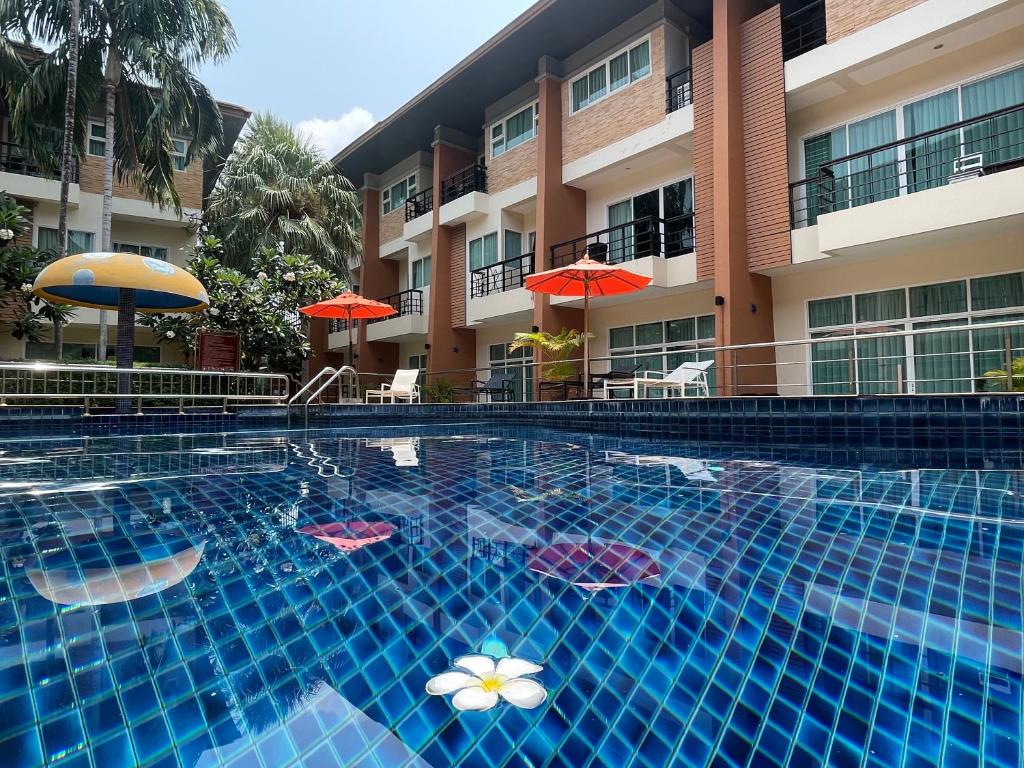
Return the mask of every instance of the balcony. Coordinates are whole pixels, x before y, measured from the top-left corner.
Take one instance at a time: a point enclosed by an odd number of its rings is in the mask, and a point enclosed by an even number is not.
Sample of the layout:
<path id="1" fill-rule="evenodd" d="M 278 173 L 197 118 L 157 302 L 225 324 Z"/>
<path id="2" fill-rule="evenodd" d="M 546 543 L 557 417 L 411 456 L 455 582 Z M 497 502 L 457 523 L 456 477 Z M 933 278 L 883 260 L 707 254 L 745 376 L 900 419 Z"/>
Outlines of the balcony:
<path id="1" fill-rule="evenodd" d="M 825 45 L 827 41 L 826 9 L 824 0 L 815 0 L 782 17 L 782 32 L 783 60 L 787 61 L 815 48 Z"/>
<path id="2" fill-rule="evenodd" d="M 984 237 L 1024 229 L 1024 104 L 1019 104 L 842 157 L 822 165 L 816 175 L 790 184 L 791 227 L 795 230 L 815 228 L 814 233 L 794 233 L 794 262 L 829 255 L 870 253 L 897 239 L 906 247 L 916 238 L 922 244 L 942 233 L 943 237 Z"/>
<path id="3" fill-rule="evenodd" d="M 398 342 L 416 339 L 427 333 L 427 323 L 424 314 L 424 293 L 420 290 L 406 290 L 377 300 L 393 307 L 397 313 L 386 318 L 380 318 L 367 321 L 366 333 L 368 342 L 379 341 Z"/>
<path id="4" fill-rule="evenodd" d="M 609 264 L 618 264 L 650 257 L 669 258 L 694 252 L 694 236 L 693 213 L 666 219 L 650 216 L 598 231 L 551 247 L 552 266 L 557 268 L 571 264 L 587 254 L 596 261 Z"/>
<path id="5" fill-rule="evenodd" d="M 433 192 L 432 187 L 423 190 L 405 201 L 405 221 L 410 222 L 419 217 L 430 213 L 433 209 Z"/>
<path id="6" fill-rule="evenodd" d="M 474 164 L 441 181 L 441 204 L 444 205 L 473 192 L 487 193 L 487 174 L 485 165 Z"/>
<path id="7" fill-rule="evenodd" d="M 429 214 L 433 211 L 433 189 L 429 188 L 406 200 L 405 205 L 405 222 L 403 228 L 403 240 L 411 242 L 428 241 L 432 233 L 433 219 Z"/>
<path id="8" fill-rule="evenodd" d="M 17 143 L 0 142 L 0 188 L 6 189 L 9 193 L 18 197 L 42 201 L 57 202 L 60 198 L 60 166 L 50 169 L 41 167 L 28 157 Z M 79 167 L 77 157 L 72 164 L 71 186 L 69 192 L 69 203 L 74 206 L 78 206 L 78 190 Z"/>
<path id="9" fill-rule="evenodd" d="M 533 273 L 535 268 L 534 253 L 530 252 L 510 259 L 473 270 L 470 272 L 471 298 L 480 298 L 517 289 L 523 287 L 526 276 Z"/>
<path id="10" fill-rule="evenodd" d="M 693 99 L 692 82 L 692 69 L 688 67 L 671 75 L 666 78 L 666 112 L 671 113 L 691 104 Z"/>

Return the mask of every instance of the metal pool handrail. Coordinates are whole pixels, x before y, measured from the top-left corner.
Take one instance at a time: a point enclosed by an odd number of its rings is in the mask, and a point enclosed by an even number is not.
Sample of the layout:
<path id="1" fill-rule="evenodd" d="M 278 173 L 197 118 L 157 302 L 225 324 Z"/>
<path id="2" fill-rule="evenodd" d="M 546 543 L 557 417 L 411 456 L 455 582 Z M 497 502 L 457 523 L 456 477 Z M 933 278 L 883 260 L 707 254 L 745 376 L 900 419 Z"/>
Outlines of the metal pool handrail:
<path id="1" fill-rule="evenodd" d="M 228 404 L 285 404 L 290 387 L 288 377 L 283 374 L 252 372 L 229 372 L 155 368 L 120 368 L 98 365 L 80 365 L 37 363 L 1 363 L 0 368 L 0 407 L 20 402 L 83 404 L 87 416 L 92 402 L 118 399 L 118 376 L 128 376 L 132 390 L 129 397 L 138 401 L 138 413 L 142 413 L 144 403 L 160 406 L 177 401 L 179 413 L 184 413 L 185 404 L 218 404 L 226 411 Z"/>

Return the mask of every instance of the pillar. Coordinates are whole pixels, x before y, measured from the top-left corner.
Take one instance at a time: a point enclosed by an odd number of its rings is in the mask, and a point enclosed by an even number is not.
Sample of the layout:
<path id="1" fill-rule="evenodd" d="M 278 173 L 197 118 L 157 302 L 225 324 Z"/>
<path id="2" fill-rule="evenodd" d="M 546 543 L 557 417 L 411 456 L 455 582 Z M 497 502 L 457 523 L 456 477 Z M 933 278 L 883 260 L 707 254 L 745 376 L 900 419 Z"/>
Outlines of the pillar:
<path id="1" fill-rule="evenodd" d="M 535 262 L 537 272 L 551 269 L 551 246 L 586 234 L 586 192 L 562 183 L 562 80 L 554 70 L 556 63 L 546 58 L 541 60 L 538 88 L 539 110 L 536 241 Z M 552 305 L 550 295 L 534 294 L 534 325 L 547 332 L 558 333 L 563 328 L 583 329 L 583 309 Z M 539 397 L 539 376 L 534 376 L 534 396 Z"/>
<path id="2" fill-rule="evenodd" d="M 712 54 L 713 90 L 713 206 L 715 310 L 717 345 L 731 345 L 773 341 L 773 326 L 771 278 L 749 270 L 744 145 L 744 131 L 740 65 L 741 25 L 766 4 L 755 0 L 714 0 L 713 13 L 714 36 Z M 771 350 L 721 353 L 716 361 L 719 394 L 731 395 L 774 392 L 775 373 L 773 367 L 735 368 L 737 364 L 765 363 L 775 359 Z"/>
<path id="3" fill-rule="evenodd" d="M 476 356 L 476 332 L 465 326 L 466 274 L 468 269 L 465 225 L 445 226 L 440 225 L 441 181 L 476 162 L 475 150 L 468 148 L 460 134 L 440 126 L 435 131 L 433 169 L 433 199 L 431 247 L 431 287 L 429 302 L 427 368 L 428 384 L 440 379 L 462 385 L 475 378 Z M 439 373 L 454 370 L 466 371 L 462 373 Z"/>
<path id="4" fill-rule="evenodd" d="M 359 293 L 368 298 L 377 299 L 395 294 L 398 290 L 399 280 L 399 266 L 397 261 L 380 259 L 380 222 L 381 210 L 380 193 L 369 177 L 364 184 L 363 190 L 362 262 L 360 270 Z M 356 358 L 354 367 L 361 372 L 392 375 L 399 366 L 398 345 L 390 342 L 368 342 L 366 321 L 356 321 L 359 328 L 359 340 L 355 347 Z M 347 347 L 343 357 L 347 357 Z"/>

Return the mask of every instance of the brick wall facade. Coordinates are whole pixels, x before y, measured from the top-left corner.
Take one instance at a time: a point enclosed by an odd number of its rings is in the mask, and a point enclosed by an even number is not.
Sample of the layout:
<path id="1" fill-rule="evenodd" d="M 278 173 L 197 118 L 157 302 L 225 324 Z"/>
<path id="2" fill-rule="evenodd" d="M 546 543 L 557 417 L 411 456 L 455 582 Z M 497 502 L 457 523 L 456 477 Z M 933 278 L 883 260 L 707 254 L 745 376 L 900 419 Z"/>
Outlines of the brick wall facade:
<path id="1" fill-rule="evenodd" d="M 788 166 L 785 91 L 780 9 L 777 5 L 742 24 L 740 43 L 740 70 L 743 125 L 748 265 L 752 272 L 792 263 L 788 203 Z"/>
<path id="2" fill-rule="evenodd" d="M 380 217 L 379 243 L 383 244 L 403 237 L 405 218 L 405 210 L 403 205 Z"/>
<path id="3" fill-rule="evenodd" d="M 195 161 L 186 167 L 185 171 L 175 173 L 175 183 L 183 208 L 201 209 L 203 205 L 203 170 L 201 161 Z M 103 171 L 104 163 L 102 157 L 87 155 L 80 159 L 79 182 L 81 191 L 101 195 L 103 194 Z M 146 199 L 140 190 L 129 181 L 118 181 L 115 169 L 114 188 L 114 196 L 122 199 L 142 200 Z"/>
<path id="4" fill-rule="evenodd" d="M 926 0 L 826 0 L 827 42 L 831 43 L 919 4 Z"/>
<path id="5" fill-rule="evenodd" d="M 627 86 L 606 97 L 601 101 L 574 114 L 571 113 L 570 93 L 572 77 L 562 82 L 562 162 L 568 163 L 634 134 L 663 120 L 666 112 L 665 93 L 665 51 L 664 29 L 660 26 L 651 31 L 651 74 L 642 80 Z"/>
<path id="6" fill-rule="evenodd" d="M 697 280 L 711 279 L 714 275 L 714 236 L 713 129 L 713 83 L 712 42 L 710 41 L 692 50 L 692 61 L 694 120 L 694 150 L 695 248 L 697 263 Z"/>
<path id="7" fill-rule="evenodd" d="M 537 140 L 533 139 L 512 149 L 489 161 L 487 170 L 488 192 L 494 194 L 537 175 Z"/>
<path id="8" fill-rule="evenodd" d="M 451 269 L 450 287 L 451 291 L 451 324 L 453 328 L 462 328 L 466 326 L 466 295 L 467 249 L 466 228 L 464 224 L 456 227 L 449 228 L 449 246 Z"/>

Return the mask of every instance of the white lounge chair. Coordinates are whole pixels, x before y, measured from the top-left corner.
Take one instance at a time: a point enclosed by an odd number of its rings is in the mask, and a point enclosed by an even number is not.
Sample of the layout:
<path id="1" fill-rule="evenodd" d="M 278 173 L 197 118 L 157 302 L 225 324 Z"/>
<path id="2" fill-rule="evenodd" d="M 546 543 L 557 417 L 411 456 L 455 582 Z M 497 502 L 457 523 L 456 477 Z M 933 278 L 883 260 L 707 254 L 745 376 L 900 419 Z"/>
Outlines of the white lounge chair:
<path id="1" fill-rule="evenodd" d="M 632 396 L 647 398 L 650 389 L 659 389 L 665 392 L 663 396 L 670 397 L 673 392 L 678 392 L 678 396 L 685 398 L 687 387 L 696 388 L 699 394 L 709 398 L 708 370 L 714 366 L 714 359 L 697 362 L 686 362 L 668 374 L 651 371 L 646 371 L 629 381 L 605 382 L 605 398 L 609 397 L 609 390 L 618 389 L 632 389 Z"/>
<path id="2" fill-rule="evenodd" d="M 386 399 L 394 404 L 398 400 L 403 400 L 409 402 L 421 402 L 420 395 L 420 389 L 416 381 L 420 372 L 416 369 L 398 369 L 391 383 L 384 383 L 380 389 L 365 390 L 365 397 L 366 403 L 370 403 L 373 397 L 380 403 L 384 403 Z"/>

